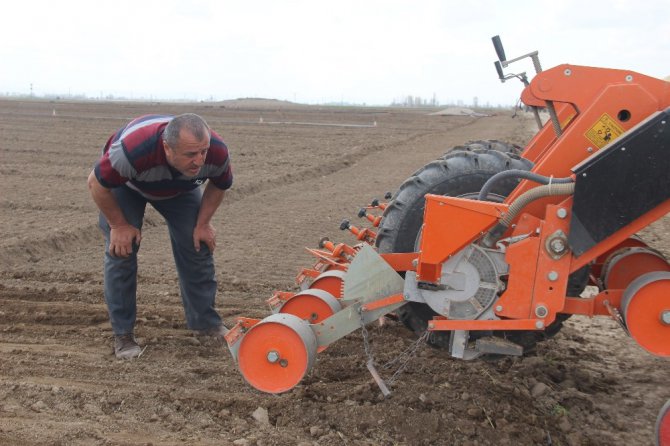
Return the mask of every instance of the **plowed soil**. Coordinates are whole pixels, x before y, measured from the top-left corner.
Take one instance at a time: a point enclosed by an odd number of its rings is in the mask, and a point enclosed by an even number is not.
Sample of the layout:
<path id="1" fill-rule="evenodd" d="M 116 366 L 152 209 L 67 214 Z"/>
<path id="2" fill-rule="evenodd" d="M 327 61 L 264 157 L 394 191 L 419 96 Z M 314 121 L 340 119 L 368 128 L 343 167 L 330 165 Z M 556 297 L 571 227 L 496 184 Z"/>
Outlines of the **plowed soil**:
<path id="1" fill-rule="evenodd" d="M 22 102 L 2 100 L 0 112 L 0 445 L 133 445 L 138 444 L 277 445 L 650 445 L 657 412 L 670 395 L 668 360 L 647 354 L 610 319 L 572 318 L 557 336 L 539 345 L 532 356 L 467 362 L 450 358 L 446 351 L 421 347 L 395 381 L 390 398 L 383 399 L 365 366 L 367 360 L 360 331 L 350 334 L 323 352 L 307 377 L 294 390 L 277 396 L 260 393 L 246 384 L 226 348 L 195 337 L 185 325 L 166 227 L 158 214 L 149 210 L 144 228 L 140 264 L 137 334 L 146 349 L 138 360 L 118 361 L 112 354 L 112 335 L 102 295 L 102 239 L 97 226 L 97 211 L 88 194 L 85 180 L 110 133 L 139 114 L 199 112 L 230 146 L 236 181 L 217 215 L 218 244 L 216 259 L 219 292 L 217 306 L 228 325 L 239 316 L 263 318 L 269 314 L 265 301 L 276 290 L 294 290 L 297 271 L 314 263 L 303 247 L 314 247 L 322 236 L 354 244 L 355 239 L 337 229 L 343 217 L 365 227 L 355 216 L 359 208 L 395 189 L 417 169 L 466 140 L 493 138 L 524 145 L 531 135 L 532 120 L 505 112 L 488 117 L 430 116 L 426 110 L 297 107 L 282 103 L 208 104 Z M 414 335 L 392 319 L 383 326 L 370 326 L 371 346 L 378 365 L 390 361 L 414 343 Z M 668 218 L 644 231 L 645 240 L 669 256 Z M 394 370 L 380 370 L 387 380 Z"/>

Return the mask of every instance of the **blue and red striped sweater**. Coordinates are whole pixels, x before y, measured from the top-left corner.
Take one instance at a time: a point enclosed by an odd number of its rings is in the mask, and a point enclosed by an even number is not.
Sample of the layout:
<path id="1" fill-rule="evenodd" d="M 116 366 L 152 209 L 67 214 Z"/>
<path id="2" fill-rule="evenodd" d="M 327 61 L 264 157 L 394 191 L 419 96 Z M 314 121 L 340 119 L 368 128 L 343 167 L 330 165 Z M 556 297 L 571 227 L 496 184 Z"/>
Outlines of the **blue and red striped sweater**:
<path id="1" fill-rule="evenodd" d="M 109 188 L 118 187 L 125 184 L 140 193 L 148 199 L 162 199 L 171 198 L 181 193 L 195 189 L 208 180 L 221 189 L 227 189 L 231 187 L 233 179 L 228 150 L 224 142 L 215 132 L 211 131 L 210 145 L 203 167 L 195 177 L 187 177 L 169 165 L 165 155 L 162 134 L 168 123 L 173 117 L 164 115 L 145 115 L 135 119 L 113 134 L 104 146 L 102 156 L 94 167 L 95 176 L 102 186 Z"/>

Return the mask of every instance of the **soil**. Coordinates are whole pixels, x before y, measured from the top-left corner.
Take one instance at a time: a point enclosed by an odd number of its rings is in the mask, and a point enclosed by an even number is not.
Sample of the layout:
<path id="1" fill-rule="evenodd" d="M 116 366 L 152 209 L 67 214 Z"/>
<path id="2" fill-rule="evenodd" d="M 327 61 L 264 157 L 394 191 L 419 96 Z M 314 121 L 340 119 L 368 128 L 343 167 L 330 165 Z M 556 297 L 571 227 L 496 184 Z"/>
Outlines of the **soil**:
<path id="1" fill-rule="evenodd" d="M 239 316 L 262 318 L 270 314 L 265 301 L 276 290 L 294 291 L 297 271 L 314 263 L 303 247 L 314 247 L 322 236 L 354 244 L 355 239 L 337 229 L 342 218 L 356 219 L 358 208 L 394 189 L 420 167 L 467 140 L 493 138 L 524 145 L 531 135 L 532 119 L 501 111 L 488 116 L 428 116 L 433 110 L 313 107 L 249 101 L 243 104 L 89 103 L 1 100 L 0 109 L 0 445 L 42 445 L 229 444 L 240 445 L 652 445 L 655 415 L 670 396 L 668 360 L 647 354 L 610 319 L 573 317 L 556 337 L 541 344 L 530 357 L 467 361 L 451 359 L 445 350 L 421 347 L 392 387 L 392 395 L 384 400 L 367 370 L 361 332 L 352 333 L 321 353 L 310 374 L 292 391 L 279 395 L 262 394 L 247 385 L 226 348 L 198 338 L 186 328 L 166 228 L 161 218 L 152 210 L 147 213 L 140 256 L 137 335 L 146 349 L 138 360 L 119 361 L 112 354 L 112 335 L 102 295 L 102 239 L 97 226 L 97 211 L 88 194 L 85 180 L 109 135 L 131 118 L 144 113 L 198 112 L 224 137 L 232 153 L 236 181 L 215 219 L 219 242 L 215 258 L 219 283 L 218 308 L 228 325 Z M 395 358 L 415 341 L 414 335 L 392 319 L 382 326 L 370 326 L 372 349 L 379 365 Z M 668 255 L 670 222 L 666 217 L 644 232 L 645 240 Z M 394 370 L 380 370 L 388 380 Z"/>

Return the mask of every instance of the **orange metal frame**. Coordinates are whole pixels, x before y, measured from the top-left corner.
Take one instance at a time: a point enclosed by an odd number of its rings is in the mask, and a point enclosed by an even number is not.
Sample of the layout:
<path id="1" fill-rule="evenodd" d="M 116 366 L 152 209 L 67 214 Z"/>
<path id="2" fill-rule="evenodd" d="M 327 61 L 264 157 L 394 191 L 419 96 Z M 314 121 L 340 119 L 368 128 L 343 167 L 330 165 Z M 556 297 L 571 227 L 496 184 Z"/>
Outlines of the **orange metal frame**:
<path id="1" fill-rule="evenodd" d="M 569 252 L 557 258 L 546 250 L 547 238 L 558 232 L 569 234 L 572 197 L 559 196 L 540 199 L 524 208 L 507 235 L 528 237 L 510 245 L 505 254 L 510 269 L 507 288 L 496 303 L 495 312 L 501 320 L 452 320 L 437 318 L 429 324 L 429 330 L 517 330 L 542 329 L 554 321 L 558 313 L 593 315 L 607 315 L 620 305 L 622 290 L 606 290 L 591 298 L 566 297 L 568 275 L 595 261 L 598 266 L 595 271 L 599 275 L 603 257 L 620 247 L 635 244 L 630 237 L 670 211 L 670 200 L 643 215 L 578 257 Z M 670 83 L 629 71 L 566 65 L 561 65 L 538 74 L 522 93 L 522 101 L 528 105 L 544 107 L 549 100 L 555 104 L 562 134 L 557 135 L 551 122 L 547 123 L 528 144 L 522 155 L 535 163 L 533 172 L 549 177 L 570 177 L 574 167 L 652 114 L 670 107 Z M 417 280 L 436 284 L 441 276 L 441 266 L 448 258 L 485 233 L 520 195 L 536 186 L 531 181 L 522 181 L 503 203 L 489 203 L 449 197 L 427 195 L 420 252 L 411 254 L 417 257 Z M 613 123 L 614 129 L 602 142 L 592 137 L 608 123 Z"/>

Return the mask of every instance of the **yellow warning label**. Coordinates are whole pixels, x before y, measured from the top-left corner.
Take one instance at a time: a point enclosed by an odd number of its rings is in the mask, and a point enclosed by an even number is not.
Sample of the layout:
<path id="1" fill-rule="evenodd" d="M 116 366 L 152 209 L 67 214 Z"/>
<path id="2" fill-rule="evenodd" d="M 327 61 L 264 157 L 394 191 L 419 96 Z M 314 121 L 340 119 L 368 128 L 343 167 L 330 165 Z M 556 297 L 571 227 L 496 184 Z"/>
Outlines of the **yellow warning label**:
<path id="1" fill-rule="evenodd" d="M 586 132 L 585 136 L 595 145 L 600 149 L 619 137 L 624 131 L 613 118 L 606 113 L 604 113 L 594 125 Z"/>

